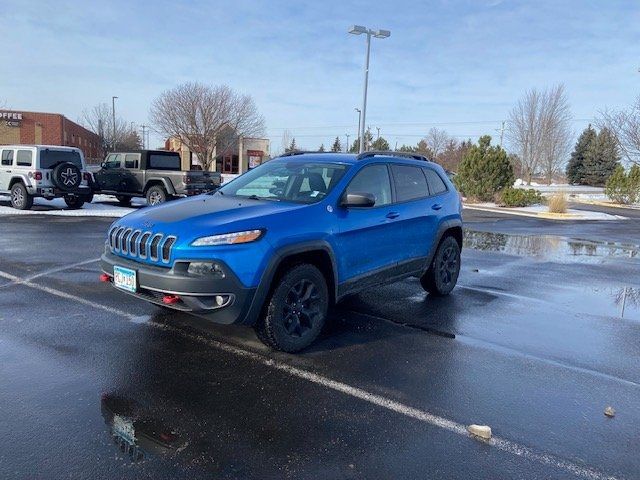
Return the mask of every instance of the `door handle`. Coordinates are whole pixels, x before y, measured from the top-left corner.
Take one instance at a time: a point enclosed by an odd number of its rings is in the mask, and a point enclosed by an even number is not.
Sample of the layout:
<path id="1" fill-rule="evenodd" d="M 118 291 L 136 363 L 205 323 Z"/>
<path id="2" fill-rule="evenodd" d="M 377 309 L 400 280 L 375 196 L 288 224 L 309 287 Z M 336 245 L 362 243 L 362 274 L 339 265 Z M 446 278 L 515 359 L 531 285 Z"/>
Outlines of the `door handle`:
<path id="1" fill-rule="evenodd" d="M 442 207 L 442 205 L 440 204 L 434 204 L 432 207 L 433 210 L 440 210 Z"/>
<path id="2" fill-rule="evenodd" d="M 400 214 L 397 212 L 389 212 L 386 216 L 386 218 L 393 219 L 398 218 Z"/>

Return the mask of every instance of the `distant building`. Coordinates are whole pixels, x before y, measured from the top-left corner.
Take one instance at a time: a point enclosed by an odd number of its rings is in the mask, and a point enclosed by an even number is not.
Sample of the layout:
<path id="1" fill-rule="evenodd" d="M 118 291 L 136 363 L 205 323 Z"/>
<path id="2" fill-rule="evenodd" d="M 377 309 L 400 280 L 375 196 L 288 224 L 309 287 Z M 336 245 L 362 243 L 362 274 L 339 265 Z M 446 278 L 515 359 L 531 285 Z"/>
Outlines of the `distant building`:
<path id="1" fill-rule="evenodd" d="M 101 161 L 103 156 L 100 139 L 97 134 L 68 119 L 63 114 L 52 113 L 17 111 L 13 110 L 9 111 L 0 110 L 0 144 L 40 144 L 70 146 L 80 148 L 83 152 L 86 159 L 90 161 Z"/>
<path id="2" fill-rule="evenodd" d="M 269 139 L 235 136 L 232 141 L 228 142 L 229 146 L 219 151 L 216 149 L 213 154 L 215 160 L 212 164 L 211 170 L 219 172 L 222 174 L 223 181 L 227 181 L 257 166 L 270 159 L 270 144 Z M 198 160 L 197 155 L 184 145 L 178 137 L 171 137 L 165 141 L 165 149 L 180 153 L 182 160 L 182 168 L 186 170 L 203 168 Z"/>

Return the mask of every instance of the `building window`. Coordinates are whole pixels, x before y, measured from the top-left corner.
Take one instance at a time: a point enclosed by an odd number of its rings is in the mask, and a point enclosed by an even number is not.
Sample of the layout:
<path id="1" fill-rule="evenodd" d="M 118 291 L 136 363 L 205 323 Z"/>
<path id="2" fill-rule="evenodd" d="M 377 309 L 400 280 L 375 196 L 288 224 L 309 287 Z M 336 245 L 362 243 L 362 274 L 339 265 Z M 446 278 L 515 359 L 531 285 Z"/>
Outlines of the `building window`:
<path id="1" fill-rule="evenodd" d="M 239 174 L 239 168 L 238 156 L 232 155 L 227 155 L 223 157 L 223 164 L 222 173 L 229 174 Z"/>

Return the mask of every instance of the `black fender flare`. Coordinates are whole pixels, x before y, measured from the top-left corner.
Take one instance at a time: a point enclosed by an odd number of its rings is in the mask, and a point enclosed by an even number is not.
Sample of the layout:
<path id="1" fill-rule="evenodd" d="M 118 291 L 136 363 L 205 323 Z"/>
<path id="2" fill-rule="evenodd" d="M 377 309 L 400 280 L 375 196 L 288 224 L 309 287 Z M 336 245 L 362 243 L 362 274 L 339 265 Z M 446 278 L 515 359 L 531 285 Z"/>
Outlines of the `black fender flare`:
<path id="1" fill-rule="evenodd" d="M 429 252 L 425 266 L 423 267 L 422 274 L 425 274 L 428 270 L 439 245 L 443 238 L 445 234 L 445 232 L 453 228 L 459 227 L 463 232 L 463 224 L 461 219 L 448 219 L 450 220 L 445 220 L 439 225 L 438 230 L 436 236 L 436 241 L 433 243 Z"/>
<path id="2" fill-rule="evenodd" d="M 173 195 L 176 193 L 174 188 L 171 182 L 164 177 L 151 177 L 147 179 L 144 190 L 145 194 L 152 185 L 158 182 L 162 183 L 163 186 L 169 195 Z"/>
<path id="3" fill-rule="evenodd" d="M 241 323 L 248 325 L 253 324 L 258 318 L 265 302 L 271 289 L 273 280 L 276 272 L 284 260 L 290 256 L 302 253 L 321 250 L 327 253 L 331 263 L 333 274 L 333 298 L 338 299 L 338 278 L 337 265 L 334 252 L 331 246 L 327 241 L 321 240 L 313 240 L 282 247 L 274 252 L 262 275 L 261 279 L 255 293 L 249 309 L 245 317 Z"/>

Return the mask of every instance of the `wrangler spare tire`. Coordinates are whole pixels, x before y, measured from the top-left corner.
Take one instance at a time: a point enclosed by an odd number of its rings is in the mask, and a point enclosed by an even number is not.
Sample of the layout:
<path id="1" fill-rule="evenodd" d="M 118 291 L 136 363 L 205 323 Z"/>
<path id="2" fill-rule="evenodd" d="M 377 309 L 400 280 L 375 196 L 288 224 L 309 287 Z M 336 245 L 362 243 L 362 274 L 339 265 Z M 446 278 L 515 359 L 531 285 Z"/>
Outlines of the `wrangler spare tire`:
<path id="1" fill-rule="evenodd" d="M 74 164 L 69 162 L 58 164 L 53 170 L 52 175 L 52 181 L 55 186 L 64 191 L 74 191 L 80 186 L 82 179 L 82 174 L 80 169 Z"/>

